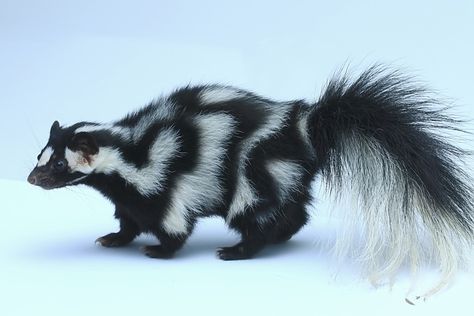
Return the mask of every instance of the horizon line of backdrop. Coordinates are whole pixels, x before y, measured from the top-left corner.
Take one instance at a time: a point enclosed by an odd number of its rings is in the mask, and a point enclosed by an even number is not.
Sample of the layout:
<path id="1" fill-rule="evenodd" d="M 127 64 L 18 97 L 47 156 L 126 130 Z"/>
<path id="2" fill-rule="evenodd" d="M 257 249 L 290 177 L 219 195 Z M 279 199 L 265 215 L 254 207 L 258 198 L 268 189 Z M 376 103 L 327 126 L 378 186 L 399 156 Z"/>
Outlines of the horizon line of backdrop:
<path id="1" fill-rule="evenodd" d="M 236 3 L 217 1 L 104 1 L 71 2 L 67 1 L 2 1 L 0 13 L 0 136 L 0 178 L 24 180 L 36 161 L 36 156 L 47 140 L 50 125 L 55 119 L 66 125 L 85 120 L 103 122 L 114 120 L 144 105 L 156 97 L 186 84 L 219 83 L 235 85 L 278 100 L 302 99 L 315 100 L 331 75 L 341 67 L 348 64 L 358 71 L 376 62 L 399 66 L 451 100 L 456 106 L 455 112 L 467 119 L 474 119 L 472 84 L 474 45 L 471 38 L 474 27 L 474 1 L 400 1 L 389 3 L 374 1 L 240 1 Z"/>

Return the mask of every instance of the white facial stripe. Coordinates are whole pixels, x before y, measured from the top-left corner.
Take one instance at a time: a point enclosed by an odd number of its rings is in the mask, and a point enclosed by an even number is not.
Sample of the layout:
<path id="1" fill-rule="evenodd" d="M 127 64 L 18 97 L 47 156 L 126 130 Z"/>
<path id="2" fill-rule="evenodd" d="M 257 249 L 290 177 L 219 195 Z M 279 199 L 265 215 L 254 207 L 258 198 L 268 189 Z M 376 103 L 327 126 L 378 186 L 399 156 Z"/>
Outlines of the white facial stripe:
<path id="1" fill-rule="evenodd" d="M 53 149 L 52 148 L 48 146 L 43 152 L 37 164 L 38 168 L 39 167 L 46 165 L 49 161 L 53 153 Z"/>

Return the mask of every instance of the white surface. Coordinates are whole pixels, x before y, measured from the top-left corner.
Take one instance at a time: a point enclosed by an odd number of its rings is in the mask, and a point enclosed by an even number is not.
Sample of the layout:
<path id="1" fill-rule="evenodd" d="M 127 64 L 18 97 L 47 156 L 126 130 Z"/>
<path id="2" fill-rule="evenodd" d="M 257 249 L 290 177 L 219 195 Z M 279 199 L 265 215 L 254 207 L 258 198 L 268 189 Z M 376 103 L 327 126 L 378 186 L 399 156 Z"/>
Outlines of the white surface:
<path id="1" fill-rule="evenodd" d="M 444 315 L 467 307 L 474 289 L 472 275 L 461 273 L 451 288 L 424 302 L 412 307 L 403 300 L 410 280 L 402 273 L 391 291 L 388 286 L 376 289 L 358 277 L 355 263 L 343 263 L 336 279 L 334 265 L 326 247 L 322 247 L 318 241 L 332 240 L 334 232 L 325 222 L 323 218 L 315 217 L 312 223 L 285 245 L 268 247 L 258 258 L 245 261 L 227 262 L 216 259 L 214 251 L 217 246 L 232 245 L 238 238 L 227 230 L 223 221 L 218 219 L 208 219 L 201 222 L 185 247 L 171 260 L 148 259 L 137 249 L 142 245 L 156 242 L 152 237 L 141 237 L 128 247 L 117 249 L 106 249 L 94 244 L 95 238 L 116 230 L 117 224 L 112 215 L 113 207 L 96 193 L 86 188 L 62 189 L 48 192 L 16 181 L 0 180 L 2 200 L 0 279 L 0 316 L 25 315 L 279 315 L 359 315 L 366 314 L 401 315 L 426 313 L 432 315 Z"/>

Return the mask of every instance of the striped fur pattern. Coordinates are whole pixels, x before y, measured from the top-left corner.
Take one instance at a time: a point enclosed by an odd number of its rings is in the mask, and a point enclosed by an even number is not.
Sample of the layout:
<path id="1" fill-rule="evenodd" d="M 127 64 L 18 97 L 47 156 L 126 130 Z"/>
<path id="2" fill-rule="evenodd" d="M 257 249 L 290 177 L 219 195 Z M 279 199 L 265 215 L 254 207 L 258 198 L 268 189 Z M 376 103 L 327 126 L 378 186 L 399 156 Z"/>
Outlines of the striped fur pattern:
<path id="1" fill-rule="evenodd" d="M 267 244 L 283 242 L 291 238 L 308 220 L 306 206 L 310 200 L 310 183 L 319 172 L 326 179 L 329 192 L 337 197 L 350 196 L 355 203 L 348 222 L 361 222 L 364 229 L 365 246 L 359 251 L 374 281 L 391 276 L 404 264 L 409 263 L 418 268 L 425 237 L 429 239 L 443 274 L 443 281 L 434 290 L 441 288 L 461 263 L 465 249 L 472 244 L 473 219 L 470 182 L 458 163 L 464 153 L 446 142 L 435 130 L 454 127 L 456 122 L 433 108 L 433 101 L 425 97 L 425 92 L 406 83 L 406 78 L 395 72 L 389 72 L 374 66 L 354 81 L 341 77 L 332 80 L 318 102 L 311 104 L 304 101 L 276 102 L 233 87 L 214 85 L 186 87 L 156 101 L 116 122 L 105 124 L 83 122 L 63 128 L 56 121 L 52 126 L 48 143 L 38 157 L 38 164 L 29 177 L 29 181 L 46 189 L 82 184 L 96 188 L 115 204 L 115 216 L 120 222 L 120 231 L 97 239 L 102 246 L 113 247 L 126 245 L 142 232 L 154 234 L 160 241 L 159 245 L 145 247 L 144 252 L 152 258 L 170 258 L 186 241 L 199 217 L 218 215 L 224 218 L 229 227 L 240 232 L 242 239 L 237 245 L 218 249 L 218 256 L 225 260 L 245 259 L 253 256 Z M 338 253 L 346 253 L 352 236 L 348 232 L 337 244 Z"/>

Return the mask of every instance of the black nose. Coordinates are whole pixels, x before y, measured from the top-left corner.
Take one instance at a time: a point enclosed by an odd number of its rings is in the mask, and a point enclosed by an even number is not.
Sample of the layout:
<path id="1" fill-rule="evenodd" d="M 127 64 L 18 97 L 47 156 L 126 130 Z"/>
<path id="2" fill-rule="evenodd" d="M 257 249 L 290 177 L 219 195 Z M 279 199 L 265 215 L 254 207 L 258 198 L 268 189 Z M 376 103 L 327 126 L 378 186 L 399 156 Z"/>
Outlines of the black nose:
<path id="1" fill-rule="evenodd" d="M 30 184 L 35 185 L 37 182 L 37 177 L 34 175 L 29 175 L 28 179 L 27 180 Z"/>

